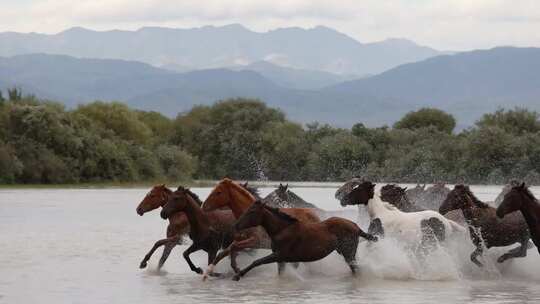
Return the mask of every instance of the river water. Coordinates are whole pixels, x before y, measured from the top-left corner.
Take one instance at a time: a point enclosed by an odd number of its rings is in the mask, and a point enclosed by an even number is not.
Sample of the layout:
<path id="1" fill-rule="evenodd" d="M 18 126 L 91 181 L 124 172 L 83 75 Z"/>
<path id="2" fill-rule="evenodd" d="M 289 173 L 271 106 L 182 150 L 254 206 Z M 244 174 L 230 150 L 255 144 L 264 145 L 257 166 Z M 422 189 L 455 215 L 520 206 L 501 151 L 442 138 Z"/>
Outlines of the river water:
<path id="1" fill-rule="evenodd" d="M 146 270 L 137 269 L 140 260 L 155 241 L 165 235 L 166 222 L 160 219 L 158 210 L 139 217 L 134 209 L 149 189 L 19 189 L 14 190 L 0 190 L 0 303 L 217 303 L 240 302 L 275 303 L 281 302 L 300 303 L 513 303 L 540 303 L 540 257 L 535 248 L 528 251 L 528 257 L 498 264 L 494 261 L 506 248 L 490 249 L 484 258 L 486 267 L 479 269 L 468 260 L 472 248 L 468 237 L 454 240 L 436 252 L 423 265 L 414 261 L 391 238 L 369 246 L 364 243 L 359 244 L 358 258 L 362 273 L 356 278 L 352 277 L 340 256 L 333 254 L 318 262 L 301 265 L 298 270 L 289 269 L 279 278 L 274 264 L 255 269 L 238 282 L 231 281 L 230 277 L 202 282 L 199 276 L 191 272 L 180 254 L 187 246 L 176 247 L 162 271 L 155 270 L 161 250 L 157 252 Z M 333 197 L 336 187 L 291 188 L 303 198 L 327 210 L 342 209 Z M 493 200 L 501 187 L 484 186 L 471 188 L 482 200 Z M 242 256 L 238 261 L 244 266 L 257 256 L 263 256 L 268 251 L 258 251 L 255 256 Z M 206 255 L 201 252 L 192 255 L 195 263 L 204 266 Z M 210 192 L 209 188 L 194 188 L 203 199 Z M 216 270 L 228 272 L 226 259 Z M 273 189 L 262 188 L 262 195 L 266 194 Z M 357 210 L 349 206 L 351 214 L 356 215 Z M 366 228 L 367 222 L 362 218 L 361 227 Z M 540 197 L 540 188 L 533 191 Z"/>

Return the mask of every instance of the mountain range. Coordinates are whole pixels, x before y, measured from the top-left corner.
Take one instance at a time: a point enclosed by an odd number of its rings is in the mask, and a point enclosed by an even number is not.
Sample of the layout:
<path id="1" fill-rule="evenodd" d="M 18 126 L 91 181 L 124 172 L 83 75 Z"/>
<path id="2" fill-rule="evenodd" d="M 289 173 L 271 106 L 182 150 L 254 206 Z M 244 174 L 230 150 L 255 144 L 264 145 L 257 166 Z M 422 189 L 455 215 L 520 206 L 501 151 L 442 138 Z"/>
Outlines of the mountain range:
<path id="1" fill-rule="evenodd" d="M 503 107 L 523 106 L 540 111 L 540 48 L 526 48 L 500 47 L 488 50 L 482 50 L 432 57 L 419 62 L 405 64 L 376 75 L 352 80 L 337 79 L 342 76 L 322 72 L 280 67 L 267 62 L 256 62 L 251 66 L 200 70 L 182 73 L 133 61 L 106 59 L 84 59 L 61 55 L 34 54 L 0 58 L 0 90 L 12 86 L 20 86 L 26 92 L 61 101 L 70 106 L 98 99 L 123 101 L 132 106 L 142 109 L 159 111 L 172 117 L 196 104 L 207 104 L 229 97 L 248 97 L 259 98 L 272 106 L 282 108 L 291 119 L 301 122 L 319 121 L 346 127 L 358 122 L 373 126 L 390 124 L 408 111 L 425 106 L 438 107 L 455 115 L 461 128 L 470 125 L 484 113 Z M 311 84 L 287 84 L 288 77 L 295 79 L 311 79 Z M 327 79 L 317 85 L 313 84 L 318 77 Z M 329 84 L 319 89 L 322 83 Z M 297 75 L 308 75 L 303 78 Z"/>
<path id="2" fill-rule="evenodd" d="M 390 39 L 373 43 L 362 43 L 344 34 L 327 27 L 320 26 L 308 29 L 294 27 L 277 29 L 266 32 L 254 32 L 238 24 L 217 27 L 211 26 L 188 29 L 145 27 L 135 31 L 96 31 L 77 27 L 52 35 L 32 33 L 20 33 L 8 32 L 0 33 L 0 56 L 9 57 L 17 55 L 39 53 L 67 55 L 80 58 L 115 59 L 138 61 L 182 72 L 193 70 L 221 68 L 252 64 L 260 61 L 264 61 L 288 68 L 323 71 L 334 74 L 364 76 L 379 73 L 405 63 L 414 62 L 442 54 L 441 52 L 428 47 L 420 46 L 411 41 L 403 39 Z"/>

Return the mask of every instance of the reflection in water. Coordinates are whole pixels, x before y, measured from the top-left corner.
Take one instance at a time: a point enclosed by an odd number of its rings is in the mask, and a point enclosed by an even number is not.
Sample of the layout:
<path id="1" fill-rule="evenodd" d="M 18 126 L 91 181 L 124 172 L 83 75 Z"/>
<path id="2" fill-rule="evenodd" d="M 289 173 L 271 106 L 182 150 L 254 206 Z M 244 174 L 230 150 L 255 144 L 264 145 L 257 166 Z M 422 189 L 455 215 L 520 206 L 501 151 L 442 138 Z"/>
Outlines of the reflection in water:
<path id="1" fill-rule="evenodd" d="M 172 253 L 163 270 L 156 271 L 156 255 L 147 270 L 137 269 L 140 260 L 156 239 L 164 237 L 166 223 L 160 219 L 157 210 L 139 218 L 134 209 L 148 189 L 107 189 L 103 190 L 0 190 L 0 303 L 203 303 L 251 302 L 266 303 L 396 303 L 540 303 L 540 274 L 538 270 L 540 258 L 534 250 L 529 250 L 528 258 L 512 260 L 502 265 L 493 262 L 506 248 L 490 249 L 484 258 L 487 267 L 480 269 L 470 263 L 468 257 L 473 248 L 468 239 L 456 239 L 427 259 L 425 264 L 420 264 L 390 238 L 369 246 L 361 242 L 357 256 L 362 272 L 359 277 L 353 278 L 339 256 L 334 254 L 319 262 L 301 265 L 298 270 L 288 269 L 282 277 L 278 277 L 275 265 L 267 265 L 254 270 L 239 282 L 230 281 L 230 277 L 202 282 L 199 276 L 191 272 L 180 254 L 188 246 L 178 246 Z M 326 209 L 341 209 L 333 198 L 334 188 L 302 188 L 293 190 L 306 199 Z M 500 190 L 496 187 L 472 188 L 483 199 L 493 199 Z M 203 266 L 206 258 L 202 252 L 193 255 L 194 262 Z M 246 265 L 257 256 L 245 255 L 239 258 L 240 265 Z M 217 271 L 228 272 L 228 262 L 224 261 Z M 194 189 L 203 197 L 208 194 L 209 189 Z M 363 229 L 367 226 L 365 213 L 360 216 Z M 356 220 L 356 209 L 351 207 L 351 217 Z M 256 255 L 261 256 L 268 252 L 260 251 Z M 264 195 L 272 189 L 264 189 Z"/>

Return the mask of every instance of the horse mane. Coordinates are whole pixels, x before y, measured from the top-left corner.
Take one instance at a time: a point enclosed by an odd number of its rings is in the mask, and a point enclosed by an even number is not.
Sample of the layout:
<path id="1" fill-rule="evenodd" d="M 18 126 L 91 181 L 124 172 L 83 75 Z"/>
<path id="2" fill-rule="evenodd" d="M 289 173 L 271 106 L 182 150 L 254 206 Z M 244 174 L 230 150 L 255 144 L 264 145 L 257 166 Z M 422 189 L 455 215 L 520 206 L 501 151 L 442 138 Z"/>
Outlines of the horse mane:
<path id="1" fill-rule="evenodd" d="M 530 198 L 532 201 L 537 202 L 539 202 L 538 201 L 534 195 L 530 190 L 528 187 L 523 187 L 517 186 L 517 188 Z M 515 186 L 514 188 L 516 188 Z"/>
<path id="2" fill-rule="evenodd" d="M 198 195 L 193 192 L 188 188 L 185 188 L 181 186 L 179 186 L 177 190 L 178 191 L 182 191 L 187 194 L 192 198 L 193 198 L 196 203 L 197 203 L 200 207 L 203 203 L 199 197 Z"/>
<path id="3" fill-rule="evenodd" d="M 251 194 L 257 199 L 263 199 L 260 196 L 260 192 L 258 188 L 250 186 L 246 184 L 240 184 L 240 186 L 246 190 Z"/>
<path id="4" fill-rule="evenodd" d="M 264 204 L 265 209 L 271 212 L 272 213 L 276 216 L 290 223 L 295 223 L 299 221 L 299 220 L 292 216 L 281 211 L 277 208 L 272 207 L 265 205 Z"/>
<path id="5" fill-rule="evenodd" d="M 474 194 L 468 187 L 464 187 L 465 190 L 473 202 L 476 206 L 483 209 L 488 208 L 490 208 L 490 205 L 479 200 Z"/>

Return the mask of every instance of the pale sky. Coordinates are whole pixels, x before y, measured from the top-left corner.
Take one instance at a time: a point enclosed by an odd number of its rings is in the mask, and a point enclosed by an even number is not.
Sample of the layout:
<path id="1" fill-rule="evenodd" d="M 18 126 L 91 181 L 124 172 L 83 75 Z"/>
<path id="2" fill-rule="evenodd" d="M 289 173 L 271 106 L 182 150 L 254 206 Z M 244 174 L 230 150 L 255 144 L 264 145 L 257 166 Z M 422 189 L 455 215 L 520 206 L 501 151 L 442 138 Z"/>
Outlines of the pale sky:
<path id="1" fill-rule="evenodd" d="M 265 31 L 281 27 L 297 26 L 307 28 L 322 25 L 334 28 L 362 42 L 380 41 L 389 38 L 405 38 L 442 50 L 465 50 L 506 45 L 540 47 L 540 0 L 345 0 L 324 1 L 318 0 L 275 0 L 271 1 L 245 0 L 100 0 L 0 0 L 0 31 L 55 33 L 76 25 L 97 30 L 124 29 L 133 30 L 145 26 L 157 26 L 187 28 L 208 25 L 220 25 L 239 23 L 255 31 Z"/>

